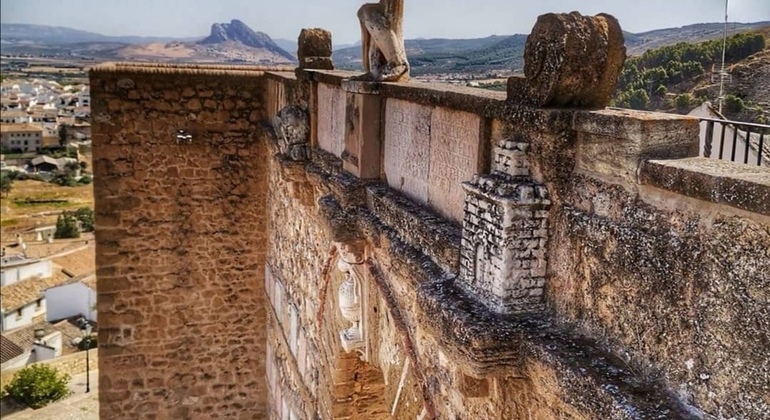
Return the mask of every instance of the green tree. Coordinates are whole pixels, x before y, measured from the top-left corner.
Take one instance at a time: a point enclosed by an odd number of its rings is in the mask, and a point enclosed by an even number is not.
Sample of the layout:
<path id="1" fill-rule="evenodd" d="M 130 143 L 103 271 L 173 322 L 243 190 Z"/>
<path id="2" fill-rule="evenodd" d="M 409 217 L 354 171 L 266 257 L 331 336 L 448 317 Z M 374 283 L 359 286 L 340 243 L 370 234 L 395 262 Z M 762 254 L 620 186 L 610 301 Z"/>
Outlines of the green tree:
<path id="1" fill-rule="evenodd" d="M 3 195 L 4 193 L 7 198 L 12 188 L 13 180 L 6 172 L 2 172 L 1 174 L 0 172 L 0 191 Z"/>
<path id="2" fill-rule="evenodd" d="M 677 95 L 674 101 L 674 105 L 678 111 L 683 113 L 691 111 L 692 106 L 695 102 L 693 96 L 688 93 Z"/>
<path id="3" fill-rule="evenodd" d="M 76 209 L 75 216 L 81 225 L 81 230 L 84 232 L 90 232 L 94 230 L 94 214 L 93 210 L 87 207 Z"/>
<path id="4" fill-rule="evenodd" d="M 68 125 L 64 124 L 61 124 L 58 131 L 59 143 L 60 147 L 66 147 L 68 138 L 69 136 L 69 132 Z"/>
<path id="5" fill-rule="evenodd" d="M 51 403 L 59 400 L 69 395 L 68 383 L 71 376 L 65 373 L 60 373 L 56 369 L 44 364 L 38 364 L 36 365 L 31 365 L 22 369 L 15 374 L 12 381 L 5 387 L 4 391 L 17 402 L 36 409 L 43 407 Z"/>
<path id="6" fill-rule="evenodd" d="M 73 175 L 74 176 L 81 167 L 79 163 L 77 162 L 68 162 L 65 166 L 65 172 L 66 172 Z"/>
<path id="7" fill-rule="evenodd" d="M 73 212 L 65 211 L 58 216 L 56 226 L 56 230 L 53 237 L 57 239 L 80 238 L 80 230 L 78 226 L 78 220 Z"/>
<path id="8" fill-rule="evenodd" d="M 741 98 L 731 94 L 725 95 L 725 102 L 726 110 L 731 113 L 737 113 L 742 111 L 745 107 L 745 103 Z"/>

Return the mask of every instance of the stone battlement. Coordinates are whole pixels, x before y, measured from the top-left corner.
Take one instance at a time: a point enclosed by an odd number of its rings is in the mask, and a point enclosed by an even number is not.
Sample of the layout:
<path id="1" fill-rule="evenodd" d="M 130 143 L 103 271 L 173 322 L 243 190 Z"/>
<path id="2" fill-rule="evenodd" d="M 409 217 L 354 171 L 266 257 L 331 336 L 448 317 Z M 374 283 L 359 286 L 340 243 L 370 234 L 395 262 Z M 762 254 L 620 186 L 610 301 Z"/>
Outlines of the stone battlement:
<path id="1" fill-rule="evenodd" d="M 590 107 L 577 95 L 565 107 L 557 94 L 523 98 L 534 82 L 512 81 L 507 94 L 463 87 L 409 82 L 372 84 L 349 80 L 354 73 L 303 68 L 291 72 L 237 67 L 118 65 L 91 71 L 100 331 L 100 405 L 104 418 L 204 418 L 215 412 L 222 417 L 277 418 L 701 418 L 707 415 L 757 419 L 770 413 L 765 396 L 769 378 L 767 353 L 770 250 L 770 172 L 698 157 L 699 120 L 683 116 Z M 306 64 L 328 67 L 329 59 L 320 51 L 303 52 Z M 328 32 L 303 31 L 307 45 L 326 45 Z M 607 69 L 615 66 L 616 51 L 607 57 Z"/>

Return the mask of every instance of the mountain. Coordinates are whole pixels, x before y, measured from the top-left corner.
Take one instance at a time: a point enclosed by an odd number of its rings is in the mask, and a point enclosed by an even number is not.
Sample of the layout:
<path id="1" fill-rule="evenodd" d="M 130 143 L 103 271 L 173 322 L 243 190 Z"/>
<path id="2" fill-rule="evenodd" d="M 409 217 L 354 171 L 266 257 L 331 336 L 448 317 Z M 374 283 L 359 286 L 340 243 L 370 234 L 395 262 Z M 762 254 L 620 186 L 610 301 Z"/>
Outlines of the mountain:
<path id="1" fill-rule="evenodd" d="M 493 36 L 484 38 L 456 40 L 448 39 L 407 39 L 405 43 L 413 74 L 418 75 L 423 74 L 504 71 L 520 71 L 523 67 L 523 54 L 527 35 L 510 35 L 508 36 Z M 724 29 L 724 23 L 704 23 L 675 28 L 669 28 L 650 31 L 637 34 L 628 32 L 624 33 L 629 55 L 638 55 L 649 49 L 684 42 L 698 42 L 721 37 Z M 345 69 L 361 69 L 361 47 L 334 50 L 335 66 Z M 756 29 L 769 25 L 768 21 L 752 23 L 730 23 L 727 28 L 731 34 Z"/>
<path id="2" fill-rule="evenodd" d="M 713 71 L 721 67 L 723 40 L 719 37 L 708 41 L 698 43 L 684 42 L 648 50 L 644 54 L 630 58 L 626 62 L 614 96 L 614 104 L 619 107 L 659 111 L 686 113 L 708 101 L 715 104 L 720 94 L 720 85 Z M 770 24 L 764 28 L 733 34 L 727 38 L 724 56 L 727 71 L 731 78 L 724 84 L 725 106 L 723 114 L 733 120 L 766 124 L 770 119 Z"/>
<path id="3" fill-rule="evenodd" d="M 273 38 L 273 41 L 281 48 L 296 57 L 296 53 L 298 49 L 298 45 L 297 40 L 293 40 L 295 41 L 279 38 Z"/>
<path id="4" fill-rule="evenodd" d="M 109 60 L 123 60 L 191 63 L 247 63 L 270 64 L 291 64 L 296 62 L 295 57 L 280 47 L 266 34 L 254 31 L 241 21 L 235 19 L 229 23 L 213 23 L 208 37 L 181 38 L 124 36 L 120 37 L 108 36 L 69 28 L 20 24 L 2 24 L 2 36 L 0 46 L 0 52 L 4 55 L 14 55 L 52 57 L 69 60 L 85 59 L 90 61 Z"/>
<path id="5" fill-rule="evenodd" d="M 20 24 L 0 24 L 0 51 L 7 55 L 49 56 L 95 60 L 145 60 L 171 62 L 290 64 L 295 63 L 296 41 L 272 39 L 266 34 L 252 30 L 239 19 L 230 22 L 213 24 L 209 36 L 183 39 L 129 36 L 117 37 L 98 34 L 69 28 Z M 523 67 L 523 52 L 527 35 L 494 35 L 489 37 L 469 39 L 410 39 L 405 42 L 408 55 L 415 75 L 434 73 L 489 72 L 507 72 L 519 70 Z M 639 33 L 624 32 L 627 47 L 630 55 L 638 55 L 649 49 L 684 42 L 697 42 L 721 37 L 724 23 L 704 23 L 675 28 L 661 29 Z M 333 57 L 336 66 L 341 69 L 361 69 L 361 46 L 337 45 Z M 730 23 L 727 28 L 733 33 L 756 29 L 770 24 L 766 21 L 754 23 Z"/>
<path id="6" fill-rule="evenodd" d="M 79 30 L 65 27 L 59 27 L 40 25 L 0 23 L 0 31 L 3 43 L 8 44 L 18 43 L 49 44 L 103 43 L 146 44 L 146 43 L 180 41 L 190 41 L 198 39 L 196 38 L 151 37 L 131 36 L 107 36 L 96 33 Z"/>
<path id="7" fill-rule="evenodd" d="M 295 61 L 294 56 L 280 47 L 266 34 L 262 32 L 257 32 L 253 30 L 240 20 L 235 19 L 228 23 L 216 23 L 212 25 L 210 35 L 196 44 L 202 45 L 221 44 L 230 42 L 239 43 L 251 48 L 258 49 L 264 49 L 285 58 L 290 62 Z"/>

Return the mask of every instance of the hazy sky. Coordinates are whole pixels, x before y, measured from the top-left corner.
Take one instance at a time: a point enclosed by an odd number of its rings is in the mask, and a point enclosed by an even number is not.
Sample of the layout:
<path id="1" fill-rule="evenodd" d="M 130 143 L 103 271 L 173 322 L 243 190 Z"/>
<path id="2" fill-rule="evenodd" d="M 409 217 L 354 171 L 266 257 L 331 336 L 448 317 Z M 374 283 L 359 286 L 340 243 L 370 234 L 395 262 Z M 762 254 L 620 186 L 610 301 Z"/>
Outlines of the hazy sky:
<path id="1" fill-rule="evenodd" d="M 240 19 L 254 29 L 278 38 L 295 39 L 302 27 L 322 27 L 332 31 L 335 44 L 355 42 L 360 37 L 356 12 L 362 0 L 64 0 L 1 0 L 0 5 L 0 20 L 5 23 L 24 23 L 63 26 L 110 35 L 131 35 L 189 37 L 207 35 L 212 23 Z M 405 34 L 407 38 L 426 37 L 466 38 L 529 32 L 539 14 L 550 12 L 566 12 L 577 10 L 584 14 L 606 12 L 616 16 L 625 30 L 636 32 L 703 22 L 716 22 L 724 20 L 724 0 L 406 0 Z M 750 22 L 770 19 L 770 0 L 731 0 L 729 12 L 731 21 Z"/>

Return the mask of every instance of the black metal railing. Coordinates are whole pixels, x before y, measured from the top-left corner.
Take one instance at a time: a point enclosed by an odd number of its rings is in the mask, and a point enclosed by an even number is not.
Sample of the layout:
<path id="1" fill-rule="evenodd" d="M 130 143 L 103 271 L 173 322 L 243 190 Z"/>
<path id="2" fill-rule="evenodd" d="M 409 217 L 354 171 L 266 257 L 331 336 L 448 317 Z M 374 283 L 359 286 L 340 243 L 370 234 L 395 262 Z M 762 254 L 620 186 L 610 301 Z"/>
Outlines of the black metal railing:
<path id="1" fill-rule="evenodd" d="M 703 156 L 760 166 L 770 163 L 770 125 L 757 124 L 708 118 L 701 118 L 701 123 L 706 123 L 705 132 L 705 140 Z M 718 154 L 712 156 L 714 149 L 718 145 Z"/>

